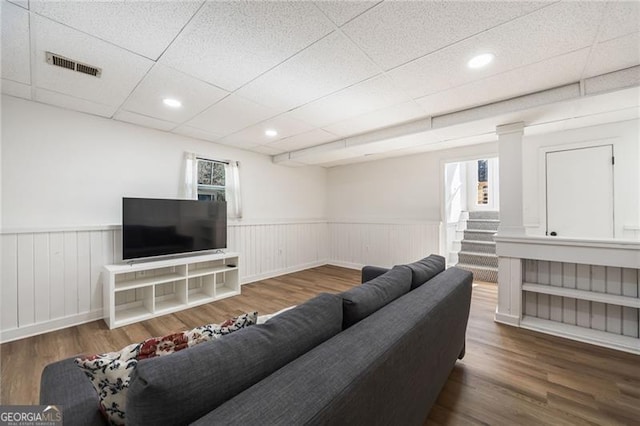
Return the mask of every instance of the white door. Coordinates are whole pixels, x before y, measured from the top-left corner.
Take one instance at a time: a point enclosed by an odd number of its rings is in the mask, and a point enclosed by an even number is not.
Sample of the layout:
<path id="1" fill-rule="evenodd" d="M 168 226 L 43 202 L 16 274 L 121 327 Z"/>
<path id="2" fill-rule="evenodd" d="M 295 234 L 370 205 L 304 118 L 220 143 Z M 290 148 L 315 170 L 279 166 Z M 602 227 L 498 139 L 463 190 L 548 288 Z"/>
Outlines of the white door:
<path id="1" fill-rule="evenodd" d="M 547 235 L 563 237 L 602 238 L 614 238 L 613 201 L 613 145 L 604 145 L 593 147 L 551 152 L 546 153 L 547 228 Z"/>

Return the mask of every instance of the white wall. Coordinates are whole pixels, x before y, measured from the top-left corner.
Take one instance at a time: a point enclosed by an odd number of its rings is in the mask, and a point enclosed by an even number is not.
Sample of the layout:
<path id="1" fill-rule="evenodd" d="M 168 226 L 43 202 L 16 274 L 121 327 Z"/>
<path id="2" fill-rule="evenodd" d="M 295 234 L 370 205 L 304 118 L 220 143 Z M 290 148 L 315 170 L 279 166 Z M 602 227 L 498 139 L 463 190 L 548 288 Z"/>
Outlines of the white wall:
<path id="1" fill-rule="evenodd" d="M 121 196 L 177 198 L 180 188 L 183 153 L 188 150 L 207 157 L 240 160 L 243 209 L 245 221 L 258 220 L 324 218 L 326 205 L 326 170 L 317 167 L 293 168 L 273 164 L 269 157 L 203 141 L 10 97 L 2 96 L 2 229 L 73 227 L 121 223 Z"/>
<path id="2" fill-rule="evenodd" d="M 328 257 L 328 226 L 326 222 L 326 170 L 317 167 L 293 168 L 273 164 L 267 156 L 23 100 L 2 96 L 2 160 L 2 226 L 0 230 L 0 342 L 24 337 L 102 318 L 102 270 L 104 265 L 122 261 L 120 228 L 112 225 L 121 224 L 121 196 L 176 198 L 180 192 L 183 152 L 189 151 L 210 157 L 240 161 L 244 219 L 230 223 L 228 235 L 228 249 L 240 253 L 240 275 L 243 283 L 325 264 Z"/>
<path id="3" fill-rule="evenodd" d="M 599 145 L 612 144 L 615 158 L 614 177 L 614 206 L 615 238 L 640 239 L 640 233 L 631 229 L 640 225 L 640 142 L 640 120 L 626 121 L 532 136 L 525 135 L 523 145 L 523 203 L 524 223 L 530 235 L 544 235 L 546 227 L 545 180 L 545 165 L 544 160 L 545 152 L 560 149 L 590 145 Z"/>
<path id="4" fill-rule="evenodd" d="M 369 162 L 331 168 L 328 172 L 328 218 L 368 220 L 441 221 L 444 162 L 477 158 L 497 155 L 497 143 L 484 144 Z"/>

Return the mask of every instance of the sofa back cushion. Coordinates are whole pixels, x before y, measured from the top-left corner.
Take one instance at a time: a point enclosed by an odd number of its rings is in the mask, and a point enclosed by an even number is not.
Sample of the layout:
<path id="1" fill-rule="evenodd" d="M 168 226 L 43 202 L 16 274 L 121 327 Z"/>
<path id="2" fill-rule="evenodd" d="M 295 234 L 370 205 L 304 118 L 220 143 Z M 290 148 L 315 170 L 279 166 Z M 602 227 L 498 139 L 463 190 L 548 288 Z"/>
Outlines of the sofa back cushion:
<path id="1" fill-rule="evenodd" d="M 205 343 L 169 356 L 140 361 L 132 377 L 127 398 L 127 425 L 171 424 L 176 425 L 191 423 L 298 357 L 341 331 L 342 321 L 342 299 L 337 295 L 322 294 L 305 303 L 280 314 L 267 322 L 241 330 L 215 342 L 215 344 Z"/>
<path id="2" fill-rule="evenodd" d="M 411 271 L 412 278 L 411 279 L 411 290 L 415 289 L 445 270 L 446 262 L 444 257 L 432 254 L 432 255 L 418 261 L 406 265 Z"/>
<path id="3" fill-rule="evenodd" d="M 343 329 L 346 329 L 409 291 L 411 286 L 411 270 L 405 266 L 396 266 L 384 274 L 342 293 L 343 309 Z"/>

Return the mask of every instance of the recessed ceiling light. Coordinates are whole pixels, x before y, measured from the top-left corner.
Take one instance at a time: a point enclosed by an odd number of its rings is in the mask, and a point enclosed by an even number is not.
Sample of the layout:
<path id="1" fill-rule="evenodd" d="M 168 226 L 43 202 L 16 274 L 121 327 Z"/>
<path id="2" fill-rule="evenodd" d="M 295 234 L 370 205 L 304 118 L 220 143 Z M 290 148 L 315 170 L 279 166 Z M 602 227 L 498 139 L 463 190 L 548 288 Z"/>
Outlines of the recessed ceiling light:
<path id="1" fill-rule="evenodd" d="M 178 108 L 182 106 L 182 103 L 178 100 L 170 98 L 164 98 L 163 101 L 163 103 L 167 106 L 174 108 Z"/>
<path id="2" fill-rule="evenodd" d="M 268 137 L 274 137 L 278 135 L 278 132 L 276 130 L 272 129 L 268 129 L 266 130 L 265 131 L 265 135 Z"/>
<path id="3" fill-rule="evenodd" d="M 494 55 L 490 53 L 485 53 L 476 56 L 470 60 L 469 60 L 467 64 L 469 68 L 475 69 L 484 67 L 485 66 L 492 62 L 494 58 Z"/>

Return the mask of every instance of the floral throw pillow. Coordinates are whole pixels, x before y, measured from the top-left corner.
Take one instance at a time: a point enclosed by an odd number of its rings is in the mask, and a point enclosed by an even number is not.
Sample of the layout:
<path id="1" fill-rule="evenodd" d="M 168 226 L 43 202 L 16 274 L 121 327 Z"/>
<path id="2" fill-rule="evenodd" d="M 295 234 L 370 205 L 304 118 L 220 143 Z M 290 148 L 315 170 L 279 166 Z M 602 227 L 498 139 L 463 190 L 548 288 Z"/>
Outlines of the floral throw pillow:
<path id="1" fill-rule="evenodd" d="M 207 324 L 185 332 L 174 333 L 166 336 L 147 339 L 142 342 L 129 345 L 119 351 L 76 358 L 75 363 L 81 368 L 91 381 L 98 395 L 100 403 L 100 410 L 110 423 L 114 425 L 125 425 L 125 402 L 131 375 L 140 360 L 170 354 L 197 344 L 216 339 L 222 336 L 257 323 L 258 312 L 244 314 L 226 321 L 221 324 Z"/>

